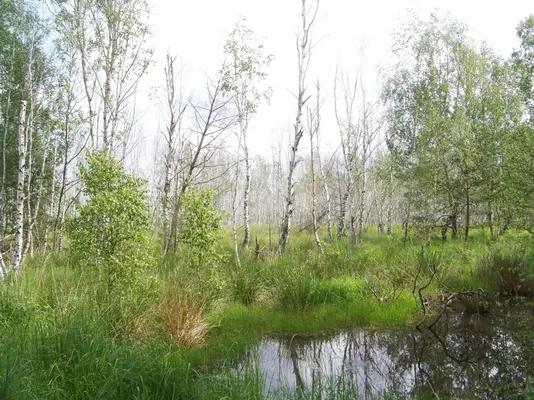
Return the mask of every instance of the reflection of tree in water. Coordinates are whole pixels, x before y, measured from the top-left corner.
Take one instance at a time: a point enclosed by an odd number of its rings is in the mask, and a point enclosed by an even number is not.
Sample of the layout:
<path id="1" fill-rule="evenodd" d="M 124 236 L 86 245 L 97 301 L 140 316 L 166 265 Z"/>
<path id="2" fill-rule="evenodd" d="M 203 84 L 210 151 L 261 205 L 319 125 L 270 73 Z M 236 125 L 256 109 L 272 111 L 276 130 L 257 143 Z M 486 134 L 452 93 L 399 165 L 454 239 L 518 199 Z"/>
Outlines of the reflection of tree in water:
<path id="1" fill-rule="evenodd" d="M 522 398 L 518 393 L 530 383 L 534 374 L 534 339 L 527 327 L 516 326 L 513 321 L 474 314 L 470 315 L 450 314 L 443 317 L 431 330 L 386 332 L 357 331 L 328 338 L 309 338 L 295 337 L 268 342 L 276 347 L 278 371 L 263 371 L 272 376 L 286 377 L 277 381 L 277 389 L 287 385 L 302 398 L 323 398 L 335 394 L 352 393 L 363 399 L 380 397 L 387 393 L 394 393 L 401 397 L 435 398 L 435 393 L 444 398 Z"/>
<path id="2" fill-rule="evenodd" d="M 420 373 L 416 387 L 416 391 L 427 389 L 437 392 L 443 397 L 453 397 L 492 398 L 496 395 L 507 395 L 517 394 L 519 382 L 525 383 L 533 373 L 532 367 L 525 368 L 532 343 L 524 342 L 504 321 L 492 320 L 487 315 L 474 314 L 470 315 L 450 315 L 448 320 L 442 321 L 431 330 L 423 331 L 413 338 L 415 344 L 417 367 Z"/>

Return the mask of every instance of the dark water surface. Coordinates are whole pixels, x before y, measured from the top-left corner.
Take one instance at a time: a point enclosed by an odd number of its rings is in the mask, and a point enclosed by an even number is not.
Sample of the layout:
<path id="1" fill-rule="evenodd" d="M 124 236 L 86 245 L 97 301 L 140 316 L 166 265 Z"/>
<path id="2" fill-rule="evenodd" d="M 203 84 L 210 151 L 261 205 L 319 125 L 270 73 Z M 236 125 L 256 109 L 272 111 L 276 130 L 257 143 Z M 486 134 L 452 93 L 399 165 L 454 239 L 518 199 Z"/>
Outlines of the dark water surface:
<path id="1" fill-rule="evenodd" d="M 357 330 L 330 337 L 280 337 L 266 339 L 250 351 L 241 366 L 252 366 L 261 372 L 264 380 L 263 389 L 266 397 L 335 398 L 349 398 L 370 399 L 385 398 L 522 399 L 534 398 L 534 347 L 533 316 L 532 312 L 515 310 L 496 314 L 445 314 L 432 330 L 377 331 Z"/>

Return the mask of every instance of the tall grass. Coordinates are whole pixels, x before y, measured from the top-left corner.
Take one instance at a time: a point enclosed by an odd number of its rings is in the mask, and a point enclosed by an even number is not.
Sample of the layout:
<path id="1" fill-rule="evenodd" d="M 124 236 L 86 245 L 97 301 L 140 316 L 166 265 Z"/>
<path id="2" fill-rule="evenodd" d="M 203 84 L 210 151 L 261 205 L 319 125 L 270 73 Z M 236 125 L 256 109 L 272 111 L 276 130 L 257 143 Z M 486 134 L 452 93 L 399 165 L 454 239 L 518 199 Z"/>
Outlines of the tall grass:
<path id="1" fill-rule="evenodd" d="M 159 249 L 153 249 L 155 263 L 140 274 L 135 284 L 114 292 L 109 292 L 106 279 L 98 269 L 82 267 L 65 254 L 50 254 L 27 259 L 20 277 L 11 276 L 0 288 L 0 398 L 14 399 L 37 398 L 71 399 L 100 398 L 112 399 L 261 398 L 261 377 L 253 371 L 238 375 L 226 362 L 214 369 L 213 361 L 236 356 L 265 334 L 290 333 L 311 333 L 348 328 L 355 325 L 388 327 L 403 326 L 417 319 L 418 307 L 412 293 L 415 277 L 419 274 L 420 282 L 428 278 L 428 268 L 418 271 L 421 266 L 433 265 L 437 274 L 428 292 L 472 290 L 482 286 L 488 293 L 502 291 L 503 271 L 514 271 L 519 278 L 515 289 L 525 288 L 534 267 L 530 241 L 512 236 L 493 242 L 475 232 L 470 243 L 434 241 L 421 252 L 421 243 L 414 240 L 403 244 L 397 239 L 370 232 L 362 244 L 352 244 L 345 238 L 325 247 L 325 255 L 321 256 L 309 234 L 295 235 L 281 257 L 274 249 L 269 249 L 266 229 L 254 227 L 253 236 L 257 235 L 261 246 L 259 257 L 253 249 L 241 251 L 242 264 L 238 268 L 232 261 L 232 243 L 226 236 L 220 243 L 220 260 L 198 269 L 188 261 L 186 248 L 164 258 L 158 255 Z M 393 298 L 386 296 L 393 291 L 399 294 Z"/>

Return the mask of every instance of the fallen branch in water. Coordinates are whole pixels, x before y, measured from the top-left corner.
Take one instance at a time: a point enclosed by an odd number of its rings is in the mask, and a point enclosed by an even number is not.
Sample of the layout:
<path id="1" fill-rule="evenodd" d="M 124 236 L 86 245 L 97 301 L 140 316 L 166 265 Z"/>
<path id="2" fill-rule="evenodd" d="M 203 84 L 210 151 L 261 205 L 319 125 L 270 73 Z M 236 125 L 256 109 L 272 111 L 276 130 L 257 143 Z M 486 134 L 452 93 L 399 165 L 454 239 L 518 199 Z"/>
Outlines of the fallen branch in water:
<path id="1" fill-rule="evenodd" d="M 375 298 L 380 302 L 392 300 L 395 301 L 399 298 L 403 291 L 401 285 L 397 286 L 394 286 L 392 291 L 389 293 L 385 295 L 381 295 L 381 294 L 378 290 L 373 287 L 367 278 L 364 279 L 364 280 L 369 289 Z"/>
<path id="2" fill-rule="evenodd" d="M 427 312 L 426 311 L 425 300 L 424 300 L 422 292 L 430 286 L 436 274 L 436 269 L 433 264 L 429 264 L 428 267 L 432 274 L 427 284 L 417 289 L 417 282 L 422 272 L 424 260 L 424 250 L 425 246 L 421 246 L 421 253 L 419 267 L 417 274 L 415 278 L 412 293 L 415 300 L 416 297 L 415 292 L 417 291 L 423 313 L 423 319 L 417 324 L 416 328 L 419 329 L 424 322 L 425 321 Z"/>

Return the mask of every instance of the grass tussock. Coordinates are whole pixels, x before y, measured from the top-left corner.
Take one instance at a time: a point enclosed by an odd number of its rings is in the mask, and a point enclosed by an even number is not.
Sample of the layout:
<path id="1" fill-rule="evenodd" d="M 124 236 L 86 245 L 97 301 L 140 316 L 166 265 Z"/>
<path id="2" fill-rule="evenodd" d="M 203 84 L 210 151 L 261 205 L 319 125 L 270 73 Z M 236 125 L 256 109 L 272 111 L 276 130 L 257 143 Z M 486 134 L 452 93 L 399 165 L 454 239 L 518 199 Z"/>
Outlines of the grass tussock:
<path id="1" fill-rule="evenodd" d="M 171 295 L 162 300 L 157 307 L 156 313 L 157 317 L 157 322 L 164 337 L 173 341 L 176 345 L 187 348 L 203 346 L 210 330 L 210 326 L 206 321 L 204 315 L 204 307 L 193 300 L 181 299 Z"/>
<path id="2" fill-rule="evenodd" d="M 505 295 L 524 296 L 530 296 L 534 295 L 534 253 L 531 246 L 526 246 L 515 244 L 510 245 L 500 245 L 496 246 L 484 253 L 479 262 L 478 269 L 478 276 L 485 284 L 493 290 Z"/>

